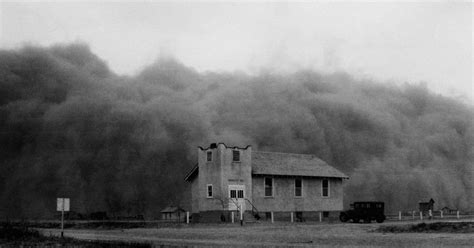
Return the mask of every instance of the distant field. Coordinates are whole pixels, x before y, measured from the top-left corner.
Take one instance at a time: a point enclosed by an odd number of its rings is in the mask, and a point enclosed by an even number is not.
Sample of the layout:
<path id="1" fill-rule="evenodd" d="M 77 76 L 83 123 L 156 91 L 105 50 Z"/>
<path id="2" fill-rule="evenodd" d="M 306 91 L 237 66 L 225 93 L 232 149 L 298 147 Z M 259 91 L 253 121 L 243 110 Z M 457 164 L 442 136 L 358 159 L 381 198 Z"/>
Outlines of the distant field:
<path id="1" fill-rule="evenodd" d="M 322 223 L 300 223 L 296 224 L 288 223 L 261 223 L 247 224 L 242 227 L 236 224 L 202 224 L 178 225 L 170 227 L 152 228 L 117 229 L 108 230 L 100 229 L 65 229 L 65 236 L 89 240 L 108 240 L 134 242 L 150 242 L 159 247 L 163 245 L 174 246 L 227 246 L 289 247 L 309 246 L 328 247 L 433 247 L 472 247 L 474 240 L 474 233 L 470 232 L 465 233 L 447 232 L 436 233 L 434 232 L 420 233 L 406 232 L 394 233 L 380 232 L 378 228 L 400 226 L 400 228 L 422 222 L 389 222 L 384 224 Z M 59 229 L 40 229 L 45 235 L 59 235 Z M 474 223 L 474 220 L 462 221 L 466 223 Z"/>

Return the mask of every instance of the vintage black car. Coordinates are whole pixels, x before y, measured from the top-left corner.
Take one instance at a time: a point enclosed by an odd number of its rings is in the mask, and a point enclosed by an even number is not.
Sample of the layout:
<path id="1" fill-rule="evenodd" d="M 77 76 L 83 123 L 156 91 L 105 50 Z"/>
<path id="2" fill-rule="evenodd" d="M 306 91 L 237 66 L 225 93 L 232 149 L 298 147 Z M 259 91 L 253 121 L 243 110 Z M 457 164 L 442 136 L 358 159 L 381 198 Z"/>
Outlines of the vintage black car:
<path id="1" fill-rule="evenodd" d="M 352 209 L 341 212 L 339 217 L 342 222 L 346 222 L 351 220 L 355 223 L 359 223 L 361 219 L 365 221 L 363 222 L 369 223 L 373 220 L 375 220 L 379 223 L 381 223 L 387 218 L 384 214 L 384 202 L 355 202 L 350 205 Z"/>

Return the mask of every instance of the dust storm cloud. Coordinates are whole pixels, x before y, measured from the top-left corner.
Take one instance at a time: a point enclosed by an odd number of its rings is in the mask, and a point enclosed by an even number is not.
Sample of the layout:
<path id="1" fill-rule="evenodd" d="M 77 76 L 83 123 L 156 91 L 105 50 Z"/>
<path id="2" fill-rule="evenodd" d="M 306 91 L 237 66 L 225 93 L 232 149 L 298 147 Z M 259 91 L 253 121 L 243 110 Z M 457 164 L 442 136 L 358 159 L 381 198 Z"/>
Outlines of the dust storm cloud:
<path id="1" fill-rule="evenodd" d="M 355 200 L 385 200 L 389 211 L 417 209 L 417 201 L 434 198 L 438 207 L 448 206 L 467 210 L 473 203 L 474 113 L 473 108 L 453 99 L 434 94 L 422 84 L 390 85 L 356 79 L 345 73 L 325 74 L 303 70 L 289 74 L 262 73 L 254 76 L 241 73 L 214 72 L 200 73 L 172 59 L 159 59 L 134 76 L 120 76 L 109 70 L 107 64 L 91 52 L 86 44 L 68 44 L 49 47 L 26 46 L 20 49 L 0 51 L 0 190 L 1 212 L 3 216 L 39 218 L 51 216 L 55 209 L 55 198 L 60 196 L 71 197 L 72 210 L 83 213 L 106 210 L 110 216 L 121 216 L 143 214 L 147 217 L 157 216 L 162 207 L 171 204 L 184 204 L 182 192 L 185 186 L 183 177 L 196 161 L 195 147 L 213 142 L 224 142 L 234 145 L 252 145 L 254 150 L 315 154 L 351 177 L 345 184 L 345 203 Z"/>

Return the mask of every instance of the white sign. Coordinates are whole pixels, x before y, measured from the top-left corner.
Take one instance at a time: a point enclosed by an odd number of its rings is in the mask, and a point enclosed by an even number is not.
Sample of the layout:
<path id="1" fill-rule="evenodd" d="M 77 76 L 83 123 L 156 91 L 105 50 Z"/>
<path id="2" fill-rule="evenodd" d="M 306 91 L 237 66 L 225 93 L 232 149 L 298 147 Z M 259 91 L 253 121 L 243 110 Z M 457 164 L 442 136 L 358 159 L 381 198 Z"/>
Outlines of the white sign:
<path id="1" fill-rule="evenodd" d="M 68 198 L 57 198 L 57 211 L 70 211 L 70 199 Z"/>

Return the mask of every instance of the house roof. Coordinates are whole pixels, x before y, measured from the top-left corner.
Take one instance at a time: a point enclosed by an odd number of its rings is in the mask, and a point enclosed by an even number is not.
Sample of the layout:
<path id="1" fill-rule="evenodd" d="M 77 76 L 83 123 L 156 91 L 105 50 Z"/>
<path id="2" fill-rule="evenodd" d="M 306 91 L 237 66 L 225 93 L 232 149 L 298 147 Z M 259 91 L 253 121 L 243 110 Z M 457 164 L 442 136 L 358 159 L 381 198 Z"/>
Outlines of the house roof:
<path id="1" fill-rule="evenodd" d="M 452 208 L 446 206 L 441 209 L 443 210 L 451 210 L 455 211 L 458 209 Z"/>
<path id="2" fill-rule="evenodd" d="M 169 206 L 167 207 L 161 211 L 159 212 L 164 213 L 173 213 L 179 211 L 184 212 L 185 210 L 179 207 Z"/>
<path id="3" fill-rule="evenodd" d="M 435 203 L 435 202 L 432 198 L 429 200 L 425 200 L 419 201 L 420 204 L 427 203 L 425 204 Z"/>
<path id="4" fill-rule="evenodd" d="M 348 178 L 348 176 L 328 164 L 322 160 L 313 155 L 307 154 L 275 153 L 277 152 L 252 152 L 252 175 L 266 175 L 289 176 L 325 177 L 340 178 Z"/>

